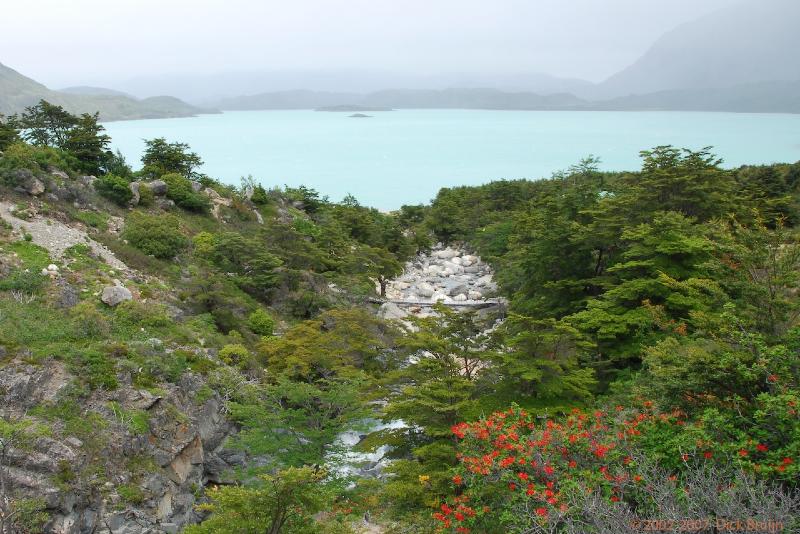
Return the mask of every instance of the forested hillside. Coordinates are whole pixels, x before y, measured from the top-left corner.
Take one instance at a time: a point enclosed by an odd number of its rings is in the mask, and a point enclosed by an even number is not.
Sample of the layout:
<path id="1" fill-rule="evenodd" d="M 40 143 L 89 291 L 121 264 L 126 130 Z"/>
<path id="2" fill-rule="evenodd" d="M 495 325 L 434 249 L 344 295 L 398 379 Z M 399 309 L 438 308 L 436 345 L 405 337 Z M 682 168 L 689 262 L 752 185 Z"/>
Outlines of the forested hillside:
<path id="1" fill-rule="evenodd" d="M 653 521 L 709 521 L 708 530 L 717 520 L 771 522 L 791 533 L 799 528 L 800 386 L 800 246 L 800 162 L 726 169 L 710 149 L 695 152 L 667 146 L 643 150 L 641 170 L 606 174 L 591 157 L 548 179 L 509 181 L 441 190 L 429 206 L 408 206 L 388 215 L 360 205 L 353 197 L 334 203 L 307 188 L 267 188 L 249 176 L 236 188 L 202 174 L 202 157 L 185 144 L 150 139 L 138 170 L 113 152 L 95 115 L 75 116 L 43 101 L 12 121 L 0 121 L 0 533 L 158 532 L 219 533 L 642 532 Z M 469 249 L 492 266 L 507 312 L 459 311 L 437 304 L 435 312 L 388 320 L 379 311 L 381 285 L 402 273 L 404 263 L 439 242 Z M 358 435 L 357 451 L 385 451 L 385 468 L 347 471 L 342 433 Z"/>

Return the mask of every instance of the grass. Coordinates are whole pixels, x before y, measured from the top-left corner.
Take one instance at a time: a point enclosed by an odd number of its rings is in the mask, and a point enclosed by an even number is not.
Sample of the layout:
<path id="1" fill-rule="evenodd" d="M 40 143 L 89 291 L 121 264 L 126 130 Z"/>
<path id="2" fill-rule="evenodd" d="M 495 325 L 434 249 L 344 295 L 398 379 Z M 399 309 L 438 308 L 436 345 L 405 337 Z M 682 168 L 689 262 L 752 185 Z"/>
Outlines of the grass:
<path id="1" fill-rule="evenodd" d="M 78 210 L 69 212 L 72 218 L 90 227 L 103 231 L 108 231 L 108 222 L 109 216 L 106 214 L 93 211 L 76 211 Z"/>

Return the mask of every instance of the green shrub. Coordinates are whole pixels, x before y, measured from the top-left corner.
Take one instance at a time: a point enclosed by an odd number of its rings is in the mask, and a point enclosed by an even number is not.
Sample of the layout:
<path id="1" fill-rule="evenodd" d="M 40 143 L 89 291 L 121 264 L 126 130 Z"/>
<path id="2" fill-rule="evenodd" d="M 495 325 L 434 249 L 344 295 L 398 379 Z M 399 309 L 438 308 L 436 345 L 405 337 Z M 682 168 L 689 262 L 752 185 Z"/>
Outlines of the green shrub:
<path id="1" fill-rule="evenodd" d="M 108 174 L 99 178 L 94 182 L 94 186 L 100 195 L 112 201 L 120 206 L 127 206 L 133 197 L 133 192 L 131 191 L 129 182 L 123 178 L 112 174 Z"/>
<path id="2" fill-rule="evenodd" d="M 96 228 L 102 231 L 106 231 L 108 228 L 108 214 L 91 211 L 77 211 L 72 213 L 73 218 L 92 228 Z"/>
<path id="3" fill-rule="evenodd" d="M 75 322 L 76 332 L 80 337 L 97 338 L 102 337 L 108 333 L 109 329 L 108 323 L 102 313 L 99 312 L 93 303 L 89 302 L 81 302 L 75 306 L 70 310 L 70 314 Z"/>
<path id="4" fill-rule="evenodd" d="M 265 189 L 260 185 L 256 185 L 253 190 L 251 200 L 254 204 L 259 205 L 264 205 L 269 203 L 269 197 Z"/>
<path id="5" fill-rule="evenodd" d="M 247 362 L 250 358 L 250 353 L 247 348 L 240 344 L 229 344 L 231 345 L 226 345 L 219 351 L 219 358 L 228 365 L 241 365 Z"/>
<path id="6" fill-rule="evenodd" d="M 20 142 L 10 144 L 3 153 L 2 164 L 2 168 L 10 170 L 23 168 L 35 171 L 39 169 L 34 156 L 34 148 L 26 143 Z M 7 185 L 19 185 L 19 184 L 7 182 Z"/>
<path id="7" fill-rule="evenodd" d="M 177 173 L 169 173 L 160 178 L 168 184 L 167 197 L 175 202 L 178 206 L 187 210 L 201 212 L 210 209 L 210 201 L 207 196 L 193 190 L 191 180 Z"/>
<path id="8" fill-rule="evenodd" d="M 144 183 L 140 183 L 139 192 L 140 197 L 139 200 L 139 205 L 144 207 L 148 207 L 154 204 L 155 197 L 152 191 L 149 186 Z"/>
<path id="9" fill-rule="evenodd" d="M 91 389 L 98 389 L 113 390 L 117 388 L 118 384 L 114 362 L 109 355 L 94 348 L 76 348 L 65 353 L 65 358 L 72 368 L 73 374 L 80 377 Z"/>
<path id="10" fill-rule="evenodd" d="M 133 246 L 146 254 L 162 259 L 169 259 L 174 257 L 188 246 L 188 239 L 179 231 L 179 222 L 176 218 L 169 216 L 154 216 L 138 213 L 134 213 L 127 218 L 123 237 Z"/>
<path id="11" fill-rule="evenodd" d="M 15 269 L 6 278 L 0 278 L 0 291 L 19 291 L 28 294 L 33 294 L 37 293 L 43 288 L 47 278 L 38 272 L 30 269 Z"/>
<path id="12" fill-rule="evenodd" d="M 259 308 L 249 315 L 248 320 L 248 327 L 256 334 L 264 336 L 271 336 L 273 333 L 275 325 L 274 319 L 263 309 Z"/>
<path id="13" fill-rule="evenodd" d="M 116 488 L 118 494 L 125 502 L 133 504 L 141 504 L 145 499 L 143 491 L 137 486 L 130 484 L 122 485 Z"/>
<path id="14" fill-rule="evenodd" d="M 213 252 L 215 241 L 214 235 L 208 232 L 200 232 L 192 238 L 194 249 L 194 254 L 202 256 L 207 256 Z"/>

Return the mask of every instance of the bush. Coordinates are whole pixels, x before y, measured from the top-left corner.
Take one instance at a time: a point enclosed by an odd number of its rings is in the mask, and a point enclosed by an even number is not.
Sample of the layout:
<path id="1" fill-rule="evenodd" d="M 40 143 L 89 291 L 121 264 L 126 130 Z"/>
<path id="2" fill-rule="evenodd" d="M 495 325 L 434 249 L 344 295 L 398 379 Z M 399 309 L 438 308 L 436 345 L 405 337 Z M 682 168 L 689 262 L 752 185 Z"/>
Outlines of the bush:
<path id="1" fill-rule="evenodd" d="M 250 359 L 250 353 L 247 348 L 240 344 L 230 344 L 224 346 L 219 353 L 219 358 L 228 365 L 235 365 L 240 366 L 245 363 Z"/>
<path id="2" fill-rule="evenodd" d="M 152 216 L 134 212 L 126 221 L 125 229 L 122 235 L 131 245 L 149 255 L 162 259 L 168 259 L 173 258 L 188 246 L 188 239 L 179 231 L 179 222 L 176 218 L 169 216 Z"/>
<path id="3" fill-rule="evenodd" d="M 112 174 L 108 174 L 99 178 L 94 182 L 94 186 L 100 195 L 114 202 L 120 206 L 127 206 L 133 196 L 133 192 L 131 191 L 129 182 L 123 178 Z"/>
<path id="4" fill-rule="evenodd" d="M 154 194 L 148 185 L 140 182 L 139 193 L 140 197 L 139 201 L 139 205 L 144 207 L 148 207 L 153 205 L 155 200 Z"/>
<path id="5" fill-rule="evenodd" d="M 39 292 L 43 287 L 47 279 L 38 272 L 35 272 L 28 269 L 15 269 L 7 277 L 0 279 L 0 291 L 17 291 L 28 294 L 34 294 Z"/>
<path id="6" fill-rule="evenodd" d="M 274 330 L 275 322 L 271 315 L 264 310 L 260 308 L 249 315 L 248 320 L 248 327 L 255 333 L 262 336 L 271 336 Z"/>
<path id="7" fill-rule="evenodd" d="M 192 187 L 192 181 L 181 175 L 176 173 L 172 173 L 161 176 L 161 180 L 167 183 L 167 197 L 175 202 L 176 205 L 187 210 L 201 212 L 210 209 L 210 200 L 203 194 L 194 191 Z"/>

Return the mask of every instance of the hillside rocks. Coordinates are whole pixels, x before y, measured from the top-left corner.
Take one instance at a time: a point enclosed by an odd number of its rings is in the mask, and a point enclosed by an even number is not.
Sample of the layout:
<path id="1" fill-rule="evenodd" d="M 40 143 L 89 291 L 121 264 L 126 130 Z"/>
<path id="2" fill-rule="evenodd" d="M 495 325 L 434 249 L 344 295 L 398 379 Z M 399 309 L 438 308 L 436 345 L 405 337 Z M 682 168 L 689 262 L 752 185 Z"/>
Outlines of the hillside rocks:
<path id="1" fill-rule="evenodd" d="M 102 259 L 113 268 L 122 271 L 129 271 L 128 267 L 121 261 L 106 247 L 90 238 L 86 232 L 67 225 L 55 219 L 41 217 L 37 215 L 27 220 L 20 219 L 14 215 L 14 203 L 0 201 L 0 218 L 10 224 L 17 234 L 30 234 L 33 243 L 47 249 L 53 258 L 58 259 L 62 258 L 66 250 L 75 245 L 82 244 L 89 246 L 93 253 Z"/>
<path id="2" fill-rule="evenodd" d="M 167 183 L 162 180 L 154 180 L 147 184 L 148 187 L 152 192 L 155 196 L 163 196 L 167 194 L 168 187 Z"/>
<path id="3" fill-rule="evenodd" d="M 100 299 L 104 303 L 109 306 L 114 307 L 125 301 L 130 300 L 133 298 L 131 291 L 120 285 L 113 286 L 108 286 L 103 289 Z"/>
<path id="4" fill-rule="evenodd" d="M 458 248 L 438 244 L 427 254 L 422 254 L 407 264 L 404 274 L 389 283 L 386 294 L 388 299 L 412 302 L 464 302 L 481 301 L 493 295 L 497 288 L 493 281 L 491 268 L 478 257 Z"/>
<path id="5" fill-rule="evenodd" d="M 0 474 L 5 477 L 6 487 L 29 498 L 41 498 L 51 519 L 43 531 L 48 534 L 162 534 L 179 532 L 185 525 L 197 522 L 201 517 L 195 507 L 198 502 L 199 489 L 210 483 L 231 483 L 226 474 L 234 467 L 243 466 L 246 458 L 240 451 L 225 449 L 226 439 L 237 430 L 225 416 L 222 399 L 216 393 L 208 398 L 197 396 L 205 382 L 199 375 L 188 373 L 176 383 L 162 386 L 157 394 L 135 387 L 129 377 L 120 376 L 120 387 L 113 391 L 96 390 L 80 401 L 80 413 L 73 414 L 79 419 L 96 418 L 76 436 L 62 420 L 46 417 L 46 407 L 36 423 L 47 432 L 33 432 L 7 444 Z M 36 366 L 14 359 L 0 372 L 0 418 L 16 418 L 46 406 L 59 407 L 73 394 L 73 377 L 62 362 L 50 360 Z M 137 431 L 130 423 L 130 413 L 141 413 L 147 427 Z"/>

